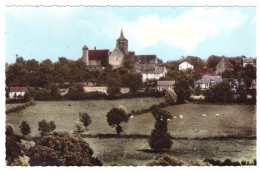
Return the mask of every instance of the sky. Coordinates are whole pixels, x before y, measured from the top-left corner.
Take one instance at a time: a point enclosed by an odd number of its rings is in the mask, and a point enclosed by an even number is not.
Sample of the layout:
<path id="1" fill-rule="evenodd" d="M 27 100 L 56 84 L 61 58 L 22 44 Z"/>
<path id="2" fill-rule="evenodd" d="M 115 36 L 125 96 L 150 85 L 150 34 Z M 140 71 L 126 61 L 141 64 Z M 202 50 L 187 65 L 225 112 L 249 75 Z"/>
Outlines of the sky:
<path id="1" fill-rule="evenodd" d="M 15 63 L 16 55 L 22 56 L 26 60 L 31 59 L 35 59 L 40 62 L 48 58 L 54 62 L 60 57 L 65 57 L 69 59 L 76 60 L 82 56 L 82 46 L 87 45 L 89 49 L 109 49 L 111 52 L 115 48 L 116 40 L 120 35 L 121 28 L 123 29 L 124 35 L 128 40 L 128 45 L 129 51 L 135 51 L 137 55 L 144 54 L 155 54 L 164 61 L 178 60 L 183 56 L 197 56 L 203 59 L 207 59 L 211 55 L 226 56 L 230 57 L 243 55 L 247 57 L 256 57 L 256 7 L 6 7 L 6 32 L 6 63 Z"/>

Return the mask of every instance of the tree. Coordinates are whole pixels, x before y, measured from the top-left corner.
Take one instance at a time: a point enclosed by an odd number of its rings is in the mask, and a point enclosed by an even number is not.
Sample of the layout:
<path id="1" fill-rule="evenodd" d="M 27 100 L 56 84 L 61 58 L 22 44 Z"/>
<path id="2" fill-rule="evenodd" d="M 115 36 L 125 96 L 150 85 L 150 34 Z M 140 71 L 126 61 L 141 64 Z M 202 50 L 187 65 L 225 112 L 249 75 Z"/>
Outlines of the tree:
<path id="1" fill-rule="evenodd" d="M 46 120 L 42 119 L 44 120 L 39 121 L 38 124 L 38 131 L 40 131 L 41 136 L 43 136 L 51 132 L 52 130 L 53 132 L 56 128 L 56 126 L 54 122 L 52 121 L 48 122 L 50 123 L 46 122 Z"/>
<path id="2" fill-rule="evenodd" d="M 87 142 L 83 140 L 80 136 L 68 134 L 55 133 L 53 134 L 42 137 L 38 140 L 36 142 L 35 146 L 31 149 L 29 153 L 30 161 L 29 161 L 31 166 L 100 166 L 103 164 L 96 158 L 92 157 L 93 151 Z"/>
<path id="3" fill-rule="evenodd" d="M 107 86 L 108 84 L 107 89 L 107 94 L 111 97 L 116 97 L 120 92 L 120 84 L 121 84 L 119 80 L 114 78 L 110 78 L 108 81 Z"/>
<path id="4" fill-rule="evenodd" d="M 78 85 L 70 87 L 68 92 L 65 97 L 70 100 L 83 100 L 85 97 L 85 93 L 84 89 L 82 85 Z"/>
<path id="5" fill-rule="evenodd" d="M 119 106 L 115 108 L 112 108 L 107 114 L 107 116 L 106 114 L 108 124 L 112 127 L 112 126 L 116 126 L 116 131 L 118 135 L 123 131 L 121 126 L 120 125 L 121 122 L 128 122 L 129 116 L 128 112 L 124 106 Z"/>
<path id="6" fill-rule="evenodd" d="M 176 104 L 177 100 L 177 96 L 174 91 L 166 91 L 165 96 L 166 101 L 171 104 L 174 105 L 172 104 Z"/>
<path id="7" fill-rule="evenodd" d="M 188 80 L 187 77 L 186 77 L 182 75 L 181 77 L 180 75 L 178 79 L 176 79 L 176 83 L 174 88 L 175 92 L 177 95 L 177 102 L 180 103 L 185 103 L 186 100 L 189 100 L 191 93 L 191 88 Z"/>
<path id="8" fill-rule="evenodd" d="M 122 77 L 122 82 L 125 86 L 129 87 L 130 91 L 131 92 L 135 92 L 142 87 L 142 75 L 138 73 L 134 73 L 136 74 L 127 74 L 123 76 Z"/>
<path id="9" fill-rule="evenodd" d="M 28 123 L 25 121 L 23 121 L 19 127 L 21 132 L 23 135 L 23 136 L 28 135 L 31 131 L 30 132 L 30 127 Z"/>
<path id="10" fill-rule="evenodd" d="M 80 121 L 81 122 L 82 122 L 86 129 L 87 130 L 88 130 L 87 127 L 91 124 L 91 120 L 90 116 L 86 113 L 79 113 Z"/>
<path id="11" fill-rule="evenodd" d="M 223 82 L 225 83 L 217 84 L 213 86 L 209 89 L 206 90 L 204 94 L 205 95 L 205 99 L 207 102 L 220 103 L 229 103 L 233 102 L 233 93 L 231 87 L 229 83 Z"/>
<path id="12" fill-rule="evenodd" d="M 216 65 L 220 62 L 221 58 L 221 57 L 213 55 L 212 55 L 208 58 L 207 63 L 207 67 L 210 68 L 215 68 Z"/>
<path id="13" fill-rule="evenodd" d="M 168 149 L 172 146 L 172 142 L 170 139 L 170 134 L 167 133 L 167 120 L 172 118 L 172 116 L 170 112 L 161 109 L 157 109 L 153 111 L 152 110 L 152 114 L 155 119 L 155 130 L 154 128 L 152 132 L 149 141 L 149 146 L 153 149 L 157 150 Z"/>

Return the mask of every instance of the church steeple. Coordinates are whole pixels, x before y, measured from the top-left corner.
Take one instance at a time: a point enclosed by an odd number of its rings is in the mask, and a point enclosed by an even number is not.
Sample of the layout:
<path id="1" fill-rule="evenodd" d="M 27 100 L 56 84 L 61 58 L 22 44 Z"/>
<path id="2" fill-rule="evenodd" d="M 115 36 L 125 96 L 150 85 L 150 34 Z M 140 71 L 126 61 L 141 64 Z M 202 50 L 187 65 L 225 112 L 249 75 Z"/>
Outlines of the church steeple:
<path id="1" fill-rule="evenodd" d="M 124 54 L 127 54 L 128 50 L 128 40 L 124 37 L 123 30 L 121 27 L 121 31 L 120 36 L 117 40 L 116 43 L 116 47 L 120 49 Z"/>

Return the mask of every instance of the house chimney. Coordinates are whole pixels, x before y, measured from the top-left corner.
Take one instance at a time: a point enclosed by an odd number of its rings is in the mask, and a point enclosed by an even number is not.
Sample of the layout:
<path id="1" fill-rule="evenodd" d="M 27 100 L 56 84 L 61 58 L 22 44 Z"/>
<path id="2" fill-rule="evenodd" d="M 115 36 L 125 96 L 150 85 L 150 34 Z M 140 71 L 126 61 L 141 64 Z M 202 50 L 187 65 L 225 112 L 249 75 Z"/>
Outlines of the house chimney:
<path id="1" fill-rule="evenodd" d="M 95 45 L 94 50 L 96 50 L 96 46 Z"/>

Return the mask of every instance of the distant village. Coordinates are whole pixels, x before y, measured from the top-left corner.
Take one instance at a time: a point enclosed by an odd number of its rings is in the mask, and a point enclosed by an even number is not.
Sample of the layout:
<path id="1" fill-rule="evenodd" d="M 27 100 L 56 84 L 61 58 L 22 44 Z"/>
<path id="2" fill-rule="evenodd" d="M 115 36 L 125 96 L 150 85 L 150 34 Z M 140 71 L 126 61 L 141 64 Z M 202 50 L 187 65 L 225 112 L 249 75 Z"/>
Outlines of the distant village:
<path id="1" fill-rule="evenodd" d="M 109 66 L 112 69 L 119 69 L 131 67 L 133 73 L 141 74 L 142 83 L 145 84 L 137 91 L 153 90 L 162 91 L 173 90 L 176 82 L 173 78 L 168 75 L 170 71 L 187 72 L 191 72 L 197 76 L 193 80 L 192 91 L 194 91 L 199 87 L 202 92 L 217 84 L 224 82 L 226 82 L 230 84 L 234 92 L 241 86 L 245 85 L 244 80 L 232 78 L 227 75 L 223 78 L 223 73 L 230 72 L 237 68 L 244 68 L 249 65 L 250 66 L 256 67 L 256 59 L 243 57 L 243 56 L 231 59 L 227 58 L 223 56 L 218 58 L 215 66 L 207 67 L 200 63 L 201 59 L 196 57 L 189 56 L 176 61 L 170 61 L 165 63 L 155 55 L 136 55 L 134 51 L 128 51 L 128 41 L 124 35 L 123 30 L 121 30 L 120 36 L 116 41 L 116 45 L 113 51 L 111 52 L 107 49 L 90 49 L 85 45 L 82 49 L 82 56 L 81 60 L 84 71 L 91 72 L 95 72 L 101 70 L 103 70 Z M 31 85 L 23 86 L 13 86 L 11 82 L 11 86 L 7 84 L 9 93 L 8 97 L 11 98 L 23 97 L 28 90 L 33 87 Z M 96 83 L 86 82 L 80 82 L 84 87 L 85 92 L 96 92 L 107 93 L 107 85 L 96 85 Z M 68 92 L 69 88 L 60 87 L 59 90 L 60 95 L 65 96 Z M 127 93 L 130 91 L 127 85 L 120 89 L 120 93 Z M 250 89 L 256 89 L 256 79 L 252 78 Z M 7 75 L 7 81 L 10 76 Z"/>

